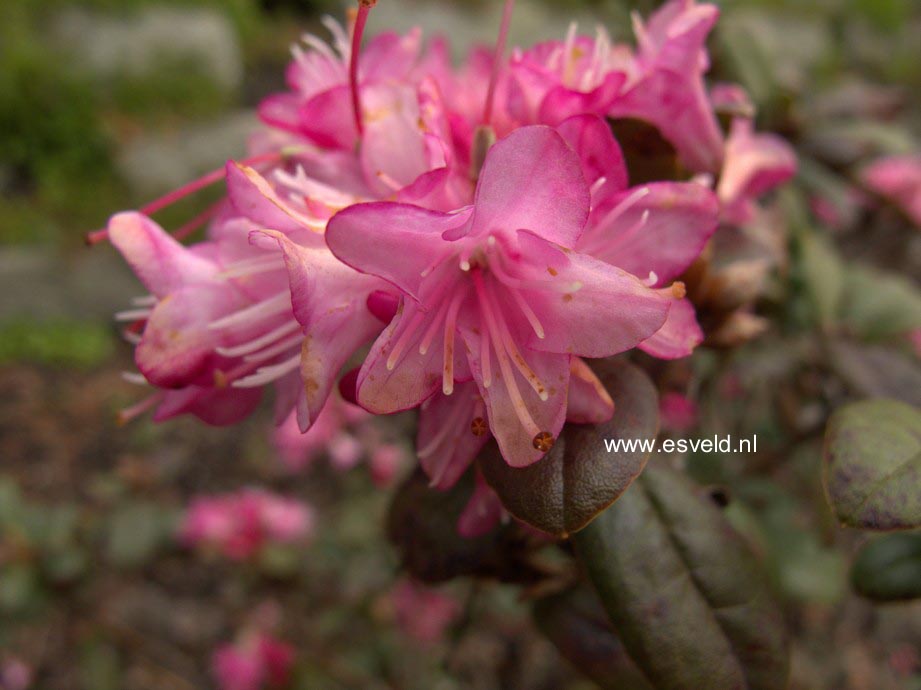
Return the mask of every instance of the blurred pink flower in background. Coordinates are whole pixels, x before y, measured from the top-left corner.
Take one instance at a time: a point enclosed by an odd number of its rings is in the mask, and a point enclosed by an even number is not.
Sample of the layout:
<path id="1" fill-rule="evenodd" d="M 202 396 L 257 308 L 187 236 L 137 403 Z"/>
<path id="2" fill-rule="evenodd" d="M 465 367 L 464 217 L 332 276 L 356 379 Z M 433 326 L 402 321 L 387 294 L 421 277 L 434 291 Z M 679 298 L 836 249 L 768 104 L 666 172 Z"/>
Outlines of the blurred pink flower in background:
<path id="1" fill-rule="evenodd" d="M 14 657 L 9 657 L 0 662 L 0 690 L 28 690 L 32 683 L 33 677 L 32 669 L 24 662 Z"/>
<path id="2" fill-rule="evenodd" d="M 661 424 L 665 429 L 677 432 L 684 432 L 693 428 L 697 423 L 699 413 L 697 403 L 686 396 L 675 392 L 667 392 L 661 396 L 660 405 Z"/>
<path id="3" fill-rule="evenodd" d="M 438 590 L 420 584 L 409 578 L 404 578 L 395 585 L 391 593 L 391 598 L 395 611 L 398 624 L 403 632 L 412 639 L 425 644 L 435 644 L 443 638 L 446 630 L 461 614 L 461 606 L 457 599 Z"/>
<path id="4" fill-rule="evenodd" d="M 237 643 L 223 645 L 216 649 L 212 658 L 212 671 L 221 690 L 267 690 L 289 687 L 296 652 L 292 646 L 275 638 L 263 631 L 253 634 L 247 634 Z"/>
<path id="5" fill-rule="evenodd" d="M 180 539 L 190 547 L 216 551 L 233 560 L 245 560 L 258 555 L 265 546 L 274 543 L 285 544 L 306 541 L 312 534 L 314 526 L 314 516 L 312 510 L 302 502 L 274 495 L 265 490 L 249 488 L 232 494 L 194 498 L 180 527 Z"/>
<path id="6" fill-rule="evenodd" d="M 868 188 L 899 206 L 916 226 L 921 227 L 921 154 L 913 155 L 889 156 L 878 159 L 863 168 L 860 174 L 861 179 Z"/>

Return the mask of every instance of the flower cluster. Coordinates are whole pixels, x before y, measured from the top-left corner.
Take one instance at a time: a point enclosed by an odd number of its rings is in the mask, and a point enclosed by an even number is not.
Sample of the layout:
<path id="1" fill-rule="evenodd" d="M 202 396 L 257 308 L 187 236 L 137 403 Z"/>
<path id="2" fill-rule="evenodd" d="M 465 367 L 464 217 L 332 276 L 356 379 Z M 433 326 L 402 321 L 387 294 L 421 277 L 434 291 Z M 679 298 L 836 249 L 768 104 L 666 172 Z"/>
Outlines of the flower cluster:
<path id="1" fill-rule="evenodd" d="M 671 0 L 645 22 L 635 17 L 636 47 L 614 44 L 602 28 L 591 38 L 571 28 L 563 39 L 504 53 L 510 13 L 506 11 L 496 50 L 476 49 L 460 67 L 452 66 L 444 39 L 424 44 L 420 32 L 380 34 L 359 48 L 372 3 L 362 2 L 347 29 L 329 20 L 332 45 L 306 35 L 287 71 L 288 90 L 265 99 L 258 110 L 266 127 L 250 141 L 252 154 L 138 211 L 116 214 L 102 233 L 121 252 L 150 292 L 122 314 L 140 374 L 131 377 L 156 388 L 155 394 L 125 413 L 126 418 L 151 408 L 157 421 L 189 412 L 212 424 L 232 424 L 252 412 L 266 386 L 274 385 L 276 418 L 305 432 L 324 420 L 324 407 L 337 383 L 345 398 L 378 415 L 419 408 L 418 458 L 436 488 L 451 487 L 490 436 L 512 467 L 534 464 L 551 448 L 565 422 L 600 422 L 612 416 L 615 404 L 585 361 L 638 348 L 657 358 L 687 357 L 704 338 L 680 278 L 719 227 L 748 222 L 759 196 L 794 173 L 795 159 L 783 140 L 753 131 L 753 109 L 741 87 L 705 84 L 707 37 L 719 14 L 715 5 Z M 207 223 L 206 239 L 186 246 L 148 217 L 171 201 L 223 178 L 228 196 L 178 232 L 179 236 Z M 630 141 L 617 141 L 611 124 L 628 120 L 650 124 L 675 151 L 673 174 L 652 179 L 631 167 Z M 718 114 L 731 124 L 724 133 Z"/>
<path id="2" fill-rule="evenodd" d="M 258 556 L 267 545 L 274 544 L 286 544 L 302 542 L 308 539 L 313 531 L 314 519 L 312 511 L 303 503 L 274 495 L 264 490 L 245 489 L 236 493 L 209 497 L 200 497 L 193 500 L 180 526 L 180 538 L 188 546 L 217 552 L 232 560 L 242 561 Z"/>
<path id="3" fill-rule="evenodd" d="M 277 639 L 265 632 L 258 631 L 246 636 L 237 643 L 224 645 L 215 650 L 212 660 L 213 674 L 220 690 L 266 690 L 283 688 L 289 686 L 295 659 L 295 649 L 290 645 Z"/>

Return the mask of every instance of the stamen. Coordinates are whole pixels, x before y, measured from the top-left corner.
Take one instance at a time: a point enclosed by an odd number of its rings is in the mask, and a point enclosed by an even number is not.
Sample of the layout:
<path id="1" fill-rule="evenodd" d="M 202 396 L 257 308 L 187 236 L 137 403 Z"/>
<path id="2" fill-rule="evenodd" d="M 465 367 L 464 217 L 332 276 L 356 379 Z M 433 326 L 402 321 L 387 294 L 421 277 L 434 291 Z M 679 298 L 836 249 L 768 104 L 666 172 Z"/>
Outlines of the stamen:
<path id="1" fill-rule="evenodd" d="M 515 2 L 511 0 L 505 0 L 498 38 L 495 49 L 482 120 L 482 124 L 489 125 L 492 116 L 494 98 L 501 64 L 504 58 L 506 44 Z"/>
<path id="2" fill-rule="evenodd" d="M 116 418 L 117 424 L 123 425 L 143 414 L 157 405 L 163 398 L 165 393 L 160 390 L 132 406 L 119 411 Z"/>
<path id="3" fill-rule="evenodd" d="M 214 321 L 207 325 L 210 330 L 220 330 L 245 324 L 250 325 L 266 318 L 282 314 L 291 309 L 290 300 L 290 294 L 287 290 L 269 298 Z"/>
<path id="4" fill-rule="evenodd" d="M 513 408 L 526 431 L 533 436 L 539 435 L 541 431 L 531 416 L 514 379 L 514 372 L 511 367 L 505 350 L 501 345 L 503 344 L 495 317 L 491 309 L 487 293 L 480 272 L 475 272 L 473 276 L 475 288 L 479 299 L 480 305 L 490 332 L 490 337 L 495 346 L 498 361 L 502 375 L 503 381 L 512 403 Z"/>
<path id="5" fill-rule="evenodd" d="M 294 370 L 299 366 L 301 357 L 299 353 L 278 364 L 257 369 L 255 374 L 233 381 L 232 386 L 238 388 L 247 388 L 258 387 L 273 381 Z"/>
<path id="6" fill-rule="evenodd" d="M 140 308 L 142 309 L 126 310 L 118 312 L 113 316 L 116 321 L 133 321 L 141 319 L 148 319 L 152 312 L 152 309 L 148 308 Z"/>
<path id="7" fill-rule="evenodd" d="M 517 304 L 529 322 L 538 338 L 545 339 L 545 332 L 538 318 L 519 291 L 511 287 L 509 290 Z"/>
<path id="8" fill-rule="evenodd" d="M 137 385 L 148 385 L 148 381 L 143 375 L 138 372 L 123 371 L 121 374 L 121 378 L 125 381 Z"/>
<path id="9" fill-rule="evenodd" d="M 219 354 L 229 358 L 233 358 L 253 353 L 273 343 L 279 339 L 293 332 L 298 330 L 300 326 L 297 322 L 291 321 L 277 328 L 262 336 L 248 342 L 232 347 L 218 347 L 214 350 Z"/>
<path id="10" fill-rule="evenodd" d="M 300 345 L 304 337 L 301 333 L 297 333 L 264 350 L 245 356 L 243 361 L 254 362 L 264 361 L 283 353 L 295 347 Z"/>
<path id="11" fill-rule="evenodd" d="M 423 336 L 418 350 L 421 355 L 426 354 L 443 319 L 451 303 L 447 300 L 443 300 L 431 323 L 430 323 Z"/>
<path id="12" fill-rule="evenodd" d="M 490 306 L 496 324 L 501 335 L 505 351 L 510 355 L 514 364 L 521 374 L 525 377 L 529 384 L 542 401 L 547 401 L 549 397 L 546 388 L 524 359 L 517 347 L 506 322 L 502 315 L 501 309 L 494 301 Z M 496 297 L 487 293 L 487 299 Z"/>
<path id="13" fill-rule="evenodd" d="M 481 366 L 483 381 L 483 386 L 488 389 L 492 383 L 491 368 L 490 341 L 488 335 L 488 330 L 485 326 L 481 324 L 482 331 L 480 335 L 480 352 Z"/>
<path id="14" fill-rule="evenodd" d="M 456 328 L 456 321 L 460 306 L 466 295 L 466 291 L 458 291 L 452 299 L 445 322 L 444 339 L 443 394 L 450 395 L 453 393 L 454 381 L 453 371 L 454 361 L 454 344 Z"/>
<path id="15" fill-rule="evenodd" d="M 132 298 L 131 301 L 132 305 L 140 307 L 152 307 L 157 303 L 158 299 L 155 295 L 146 295 Z"/>
<path id="16" fill-rule="evenodd" d="M 408 325 L 399 338 L 393 348 L 386 362 L 386 367 L 388 371 L 392 371 L 411 337 L 418 329 L 424 319 L 425 313 L 419 310 L 411 319 Z"/>
<path id="17" fill-rule="evenodd" d="M 275 270 L 280 270 L 284 268 L 284 261 L 281 256 L 261 256 L 251 259 L 244 260 L 230 264 L 222 271 L 214 275 L 217 279 L 222 279 L 239 278 L 259 273 L 268 272 Z"/>

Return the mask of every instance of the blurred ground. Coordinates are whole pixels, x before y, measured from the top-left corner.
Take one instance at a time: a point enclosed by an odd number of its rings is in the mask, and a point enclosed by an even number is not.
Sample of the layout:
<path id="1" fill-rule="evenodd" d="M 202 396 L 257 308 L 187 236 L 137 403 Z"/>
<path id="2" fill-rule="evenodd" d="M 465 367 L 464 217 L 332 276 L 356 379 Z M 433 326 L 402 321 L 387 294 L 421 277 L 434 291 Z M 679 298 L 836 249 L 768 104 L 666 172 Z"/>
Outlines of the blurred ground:
<path id="1" fill-rule="evenodd" d="M 318 15 L 336 3 L 231 1 L 5 0 L 0 8 L 0 665 L 15 657 L 35 670 L 34 689 L 155 690 L 209 687 L 209 654 L 265 606 L 280 610 L 280 635 L 297 647 L 302 688 L 523 689 L 589 688 L 534 630 L 514 590 L 499 585 L 460 583 L 449 588 L 466 610 L 445 640 L 423 649 L 398 631 L 389 594 L 398 566 L 381 532 L 387 497 L 362 470 L 340 475 L 321 466 L 295 481 L 282 474 L 265 437 L 267 411 L 234 429 L 211 429 L 188 419 L 157 427 L 143 420 L 119 428 L 115 412 L 141 397 L 119 374 L 132 368 L 129 346 L 119 341 L 111 316 L 136 292 L 136 282 L 109 247 L 83 248 L 82 234 L 103 224 L 112 210 L 133 207 L 241 153 L 257 100 L 280 86 L 288 46 L 304 30 L 318 30 Z M 754 403 L 748 424 L 768 441 L 764 486 L 752 486 L 749 498 L 782 554 L 767 554 L 795 634 L 793 688 L 800 690 L 908 690 L 921 688 L 921 607 L 871 605 L 849 593 L 845 567 L 861 538 L 831 526 L 818 497 L 816 435 L 802 458 L 783 459 L 784 439 L 771 436 L 773 412 Z M 813 3 L 754 0 L 727 2 L 716 68 L 748 85 L 762 109 L 765 126 L 794 134 L 801 149 L 812 152 L 840 143 L 802 135 L 789 120 L 790 100 L 819 101 L 825 84 L 863 80 L 896 90 L 906 120 L 917 129 L 921 80 L 917 44 L 921 21 L 914 0 L 825 0 Z M 178 516 L 193 494 L 235 489 L 253 483 L 310 500 L 320 516 L 316 540 L 306 551 L 249 567 L 202 559 L 178 547 L 173 535 Z M 458 11 L 437 3 L 381 1 L 371 29 L 427 24 L 445 29 L 461 44 L 475 37 L 491 40 L 499 5 L 482 0 Z M 587 27 L 602 16 L 616 37 L 628 36 L 627 8 L 618 3 L 557 3 L 555 8 L 521 2 L 514 30 L 527 41 L 564 34 L 568 22 L 547 12 L 575 12 Z M 837 240 L 845 253 L 917 277 L 921 268 L 921 237 L 881 224 L 868 236 L 843 233 Z M 752 377 L 770 386 L 784 368 L 774 341 L 750 351 Z M 900 130 L 893 127 L 860 134 L 898 150 Z M 162 214 L 165 221 L 186 217 L 209 203 L 203 197 Z M 700 476 L 725 468 L 696 467 Z M 653 2 L 632 4 L 645 13 Z"/>

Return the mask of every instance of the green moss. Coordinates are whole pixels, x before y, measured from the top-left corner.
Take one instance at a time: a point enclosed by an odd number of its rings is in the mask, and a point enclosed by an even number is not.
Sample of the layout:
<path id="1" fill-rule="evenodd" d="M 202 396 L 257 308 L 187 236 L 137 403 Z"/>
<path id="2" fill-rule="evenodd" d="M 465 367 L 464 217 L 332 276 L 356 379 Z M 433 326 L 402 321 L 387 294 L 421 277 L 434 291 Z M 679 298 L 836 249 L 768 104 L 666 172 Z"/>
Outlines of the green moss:
<path id="1" fill-rule="evenodd" d="M 0 322 L 0 365 L 24 361 L 49 365 L 82 368 L 90 368 L 103 362 L 113 352 L 113 339 L 108 329 L 104 326 L 65 320 L 44 321 L 40 322 L 27 318 L 18 318 Z"/>

